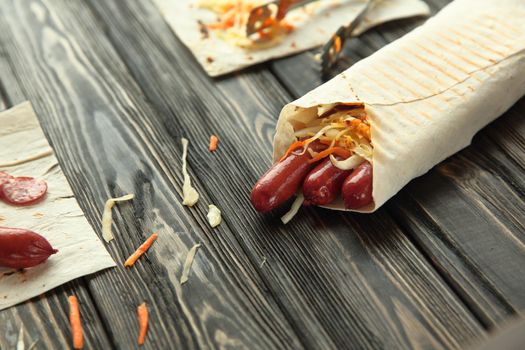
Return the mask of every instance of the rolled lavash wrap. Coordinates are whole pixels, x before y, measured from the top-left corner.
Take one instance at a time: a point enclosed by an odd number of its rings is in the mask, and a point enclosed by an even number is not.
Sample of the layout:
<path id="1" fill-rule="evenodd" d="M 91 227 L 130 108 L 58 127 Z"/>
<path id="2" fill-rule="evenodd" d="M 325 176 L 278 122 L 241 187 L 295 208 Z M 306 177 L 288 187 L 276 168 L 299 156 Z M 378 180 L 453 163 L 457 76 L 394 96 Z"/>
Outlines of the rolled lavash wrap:
<path id="1" fill-rule="evenodd" d="M 373 203 L 354 211 L 368 213 L 375 211 L 412 179 L 421 175 L 446 158 L 469 145 L 475 133 L 499 116 L 515 103 L 525 92 L 525 0 L 482 1 L 470 0 L 456 0 L 420 27 L 361 61 L 336 77 L 283 108 L 278 120 L 274 142 L 273 161 L 279 160 L 296 138 L 293 134 L 306 122 L 322 113 L 335 104 L 363 104 L 369 119 L 371 130 L 373 177 Z M 346 210 L 341 199 L 325 207 L 338 210 Z"/>

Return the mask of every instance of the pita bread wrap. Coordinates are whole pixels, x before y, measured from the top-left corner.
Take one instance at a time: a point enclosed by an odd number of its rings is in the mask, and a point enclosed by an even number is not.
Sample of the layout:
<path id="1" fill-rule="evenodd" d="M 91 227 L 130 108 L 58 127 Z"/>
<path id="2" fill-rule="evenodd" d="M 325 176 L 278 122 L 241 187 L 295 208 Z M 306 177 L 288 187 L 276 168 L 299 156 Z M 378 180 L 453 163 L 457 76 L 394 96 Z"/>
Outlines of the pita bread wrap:
<path id="1" fill-rule="evenodd" d="M 317 107 L 342 103 L 363 104 L 369 117 L 373 150 L 373 194 L 374 203 L 357 211 L 369 213 L 375 211 L 412 179 L 425 173 L 435 165 L 470 144 L 475 133 L 499 116 L 515 103 L 525 92 L 525 2 L 520 0 L 481 1 L 471 0 L 456 0 L 420 27 L 353 66 L 338 76 L 284 107 L 278 120 L 274 143 L 274 161 L 280 158 L 295 139 L 293 126 L 317 113 Z M 345 210 L 341 200 L 331 204 L 328 208 Z"/>

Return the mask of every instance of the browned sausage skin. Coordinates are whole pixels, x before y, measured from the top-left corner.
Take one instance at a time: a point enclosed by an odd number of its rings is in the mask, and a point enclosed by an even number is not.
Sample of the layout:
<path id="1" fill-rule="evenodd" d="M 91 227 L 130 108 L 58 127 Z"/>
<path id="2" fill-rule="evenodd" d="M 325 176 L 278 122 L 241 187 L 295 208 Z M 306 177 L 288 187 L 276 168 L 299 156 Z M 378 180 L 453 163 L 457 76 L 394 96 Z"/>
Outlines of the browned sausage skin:
<path id="1" fill-rule="evenodd" d="M 52 255 L 59 251 L 54 249 L 46 239 L 37 233 L 24 229 L 4 227 L 0 227 L 0 266 L 18 269 L 33 267 L 44 262 Z"/>
<path id="2" fill-rule="evenodd" d="M 257 182 L 254 186 L 251 193 L 251 202 L 255 209 L 260 212 L 266 212 L 275 209 L 293 196 L 301 185 L 308 172 L 317 164 L 307 162 L 312 158 L 309 152 L 302 148 L 291 153 L 283 159 L 273 165 Z M 320 151 L 327 147 L 317 142 L 313 142 L 307 147 L 316 152 Z"/>
<path id="3" fill-rule="evenodd" d="M 303 193 L 305 200 L 303 205 L 324 205 L 329 204 L 334 201 L 341 192 L 342 183 L 352 172 L 352 170 L 342 170 L 336 167 L 332 162 L 330 158 L 325 158 L 322 162 L 315 167 L 306 177 L 303 183 Z M 336 160 L 342 160 L 342 157 L 336 156 Z"/>
<path id="4" fill-rule="evenodd" d="M 373 199 L 372 196 L 372 185 L 373 181 L 372 164 L 366 160 L 358 166 L 344 181 L 342 188 L 342 194 L 346 209 L 357 209 L 365 206 L 371 203 Z"/>
<path id="5" fill-rule="evenodd" d="M 364 104 L 350 104 L 340 103 L 338 104 L 317 106 L 317 117 L 309 112 L 304 119 L 298 118 L 291 123 L 294 130 L 294 135 L 298 140 L 292 143 L 281 160 L 262 176 L 252 190 L 251 199 L 253 205 L 258 211 L 265 212 L 276 208 L 294 195 L 301 186 L 304 197 L 303 205 L 328 205 L 341 195 L 347 209 L 357 209 L 372 203 L 372 167 L 371 162 L 373 149 L 371 137 L 371 125 Z M 309 144 L 310 150 L 317 152 L 312 156 L 302 148 Z M 291 213 L 297 212 L 297 204 L 292 206 Z M 354 170 L 350 169 L 366 159 L 365 161 Z M 301 201 L 303 197 L 298 197 L 297 203 Z"/>

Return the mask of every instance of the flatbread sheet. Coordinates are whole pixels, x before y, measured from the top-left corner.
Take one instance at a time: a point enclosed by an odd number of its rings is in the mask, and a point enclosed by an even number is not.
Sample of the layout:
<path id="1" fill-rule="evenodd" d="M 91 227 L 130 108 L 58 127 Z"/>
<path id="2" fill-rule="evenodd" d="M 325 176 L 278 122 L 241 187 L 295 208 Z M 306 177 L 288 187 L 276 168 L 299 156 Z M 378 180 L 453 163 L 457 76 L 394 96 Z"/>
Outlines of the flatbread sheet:
<path id="1" fill-rule="evenodd" d="M 286 17 L 288 21 L 296 27 L 294 31 L 287 35 L 278 45 L 268 48 L 253 50 L 241 48 L 219 37 L 211 30 L 208 38 L 204 37 L 198 22 L 211 23 L 216 21 L 216 14 L 208 10 L 199 7 L 199 0 L 154 0 L 167 22 L 184 44 L 188 47 L 205 70 L 211 76 L 217 76 L 225 74 L 259 63 L 272 59 L 286 56 L 320 46 L 327 42 L 340 26 L 349 24 L 358 14 L 367 2 L 363 0 L 322 0 L 291 11 Z M 377 2 L 366 17 L 358 32 L 390 20 L 430 14 L 428 6 L 422 0 L 376 0 Z"/>
<path id="2" fill-rule="evenodd" d="M 45 180 L 48 185 L 48 193 L 43 201 L 31 206 L 12 206 L 0 200 L 0 226 L 29 229 L 44 236 L 60 252 L 51 256 L 47 262 L 36 267 L 13 273 L 12 269 L 0 268 L 0 310 L 4 309 L 32 298 L 76 278 L 116 265 L 84 216 L 50 146 L 45 137 L 30 103 L 24 102 L 0 114 L 0 171 L 5 171 L 14 176 L 30 176 Z M 18 165 L 8 166 L 4 165 L 33 158 L 38 158 Z"/>

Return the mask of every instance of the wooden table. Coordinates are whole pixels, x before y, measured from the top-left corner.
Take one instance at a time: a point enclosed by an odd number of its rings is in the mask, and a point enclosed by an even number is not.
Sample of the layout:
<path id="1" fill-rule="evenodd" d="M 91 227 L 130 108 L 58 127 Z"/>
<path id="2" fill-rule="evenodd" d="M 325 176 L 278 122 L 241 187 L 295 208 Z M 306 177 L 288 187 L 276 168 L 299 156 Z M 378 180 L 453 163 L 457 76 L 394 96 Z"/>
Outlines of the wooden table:
<path id="1" fill-rule="evenodd" d="M 411 349 L 456 349 L 486 337 L 489 332 L 525 310 L 525 99 L 478 134 L 472 145 L 412 182 L 374 215 L 343 214 L 316 208 L 305 209 L 286 227 L 279 223 L 280 213 L 260 215 L 249 206 L 249 189 L 270 164 L 272 136 L 280 107 L 321 83 L 312 52 L 258 66 L 221 79 L 209 79 L 149 1 L 87 0 L 4 0 L 0 8 L 0 110 L 29 99 L 89 221 L 99 235 L 102 207 L 107 198 L 130 192 L 137 194 L 133 204 L 115 208 L 115 241 L 107 246 L 116 261 L 121 262 L 154 230 L 162 236 L 153 248 L 132 270 L 119 267 L 76 280 L 33 300 L 0 313 L 0 349 L 13 349 L 22 324 L 26 331 L 26 345 L 39 338 L 37 349 L 70 348 L 67 296 L 74 293 L 80 298 L 86 345 L 90 349 L 136 349 L 137 331 L 136 306 L 146 300 L 150 308 L 151 321 L 145 349 L 237 348 L 254 349 Z M 338 72 L 421 23 L 421 19 L 389 23 L 350 43 Z M 181 137 L 190 138 L 189 168 L 193 181 L 202 198 L 191 210 L 181 205 Z M 189 282 L 182 286 L 178 283 L 187 251 L 196 243 L 203 243 L 195 261 Z M 218 229 L 210 229 L 206 217 L 209 202 L 221 207 L 225 219 Z M 207 150 L 210 134 L 220 135 L 219 150 L 213 154 Z M 431 0 L 430 5 L 435 12 L 447 1 Z"/>

